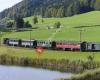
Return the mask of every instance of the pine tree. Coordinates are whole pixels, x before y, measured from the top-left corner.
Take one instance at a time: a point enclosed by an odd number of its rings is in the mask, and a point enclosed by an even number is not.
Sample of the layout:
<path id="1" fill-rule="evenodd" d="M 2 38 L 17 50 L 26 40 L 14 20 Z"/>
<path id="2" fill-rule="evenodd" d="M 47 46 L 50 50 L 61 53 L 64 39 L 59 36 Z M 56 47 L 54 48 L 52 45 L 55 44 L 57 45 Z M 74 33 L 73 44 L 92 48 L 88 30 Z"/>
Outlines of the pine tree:
<path id="1" fill-rule="evenodd" d="M 60 22 L 56 22 L 54 25 L 55 28 L 60 28 L 61 24 Z"/>
<path id="2" fill-rule="evenodd" d="M 33 23 L 36 24 L 38 23 L 38 19 L 36 15 L 33 19 Z"/>
<path id="3" fill-rule="evenodd" d="M 22 28 L 24 28 L 24 22 L 23 18 L 18 17 L 15 21 L 16 27 L 17 29 Z"/>
<path id="4" fill-rule="evenodd" d="M 27 28 L 32 28 L 32 25 L 28 22 L 30 21 L 28 21 L 24 23 L 24 27 Z"/>
<path id="5" fill-rule="evenodd" d="M 65 16 L 64 13 L 64 8 L 62 7 L 60 8 L 59 8 L 57 13 L 57 17 L 64 17 Z"/>

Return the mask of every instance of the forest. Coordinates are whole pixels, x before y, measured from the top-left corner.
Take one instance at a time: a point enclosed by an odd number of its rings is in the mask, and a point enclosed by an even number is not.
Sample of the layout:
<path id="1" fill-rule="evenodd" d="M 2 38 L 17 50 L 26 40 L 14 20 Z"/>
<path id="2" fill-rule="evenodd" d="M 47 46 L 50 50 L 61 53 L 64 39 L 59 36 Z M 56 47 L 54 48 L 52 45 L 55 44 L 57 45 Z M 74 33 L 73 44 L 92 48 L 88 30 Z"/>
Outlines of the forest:
<path id="1" fill-rule="evenodd" d="M 23 17 L 27 17 L 35 15 L 39 15 L 43 17 L 66 17 L 75 15 L 84 13 L 92 11 L 93 11 L 97 10 L 96 11 L 100 10 L 100 0 L 22 0 L 24 1 L 20 2 L 17 4 L 13 6 L 12 7 L 5 10 L 1 12 L 0 13 L 0 19 L 7 17 L 11 18 L 12 19 L 17 19 L 15 18 L 20 16 Z"/>

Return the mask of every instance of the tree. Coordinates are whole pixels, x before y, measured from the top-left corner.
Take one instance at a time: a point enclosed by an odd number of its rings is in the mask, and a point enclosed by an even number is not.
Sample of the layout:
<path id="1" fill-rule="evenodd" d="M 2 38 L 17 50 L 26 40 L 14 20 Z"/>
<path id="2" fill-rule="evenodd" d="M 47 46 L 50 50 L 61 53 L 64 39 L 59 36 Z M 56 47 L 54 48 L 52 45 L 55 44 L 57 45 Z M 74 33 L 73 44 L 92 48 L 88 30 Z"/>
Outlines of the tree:
<path id="1" fill-rule="evenodd" d="M 23 0 L 23 1 L 19 3 L 12 7 L 5 10 L 0 13 L 0 19 L 2 19 L 6 17 L 13 18 L 11 19 L 18 17 L 18 15 L 20 15 L 24 17 L 28 17 L 34 15 L 41 15 L 43 17 L 64 17 L 71 16 L 73 15 L 82 13 L 96 10 L 100 10 L 100 0 L 37 0 L 39 1 L 35 0 Z"/>
<path id="2" fill-rule="evenodd" d="M 59 8 L 57 13 L 57 17 L 64 17 L 65 16 L 64 13 L 64 8 L 62 7 L 60 8 Z"/>
<path id="3" fill-rule="evenodd" d="M 74 12 L 73 13 L 73 8 L 74 8 L 73 4 L 70 4 L 67 10 L 67 16 L 72 16 Z"/>
<path id="4" fill-rule="evenodd" d="M 24 28 L 24 22 L 23 18 L 18 17 L 15 21 L 16 27 L 17 29 L 22 28 Z"/>
<path id="5" fill-rule="evenodd" d="M 38 22 L 38 18 L 35 16 L 33 20 L 34 24 L 37 24 Z"/>
<path id="6" fill-rule="evenodd" d="M 56 22 L 54 25 L 55 28 L 60 28 L 61 24 L 60 22 Z"/>
<path id="7" fill-rule="evenodd" d="M 7 28 L 12 28 L 14 24 L 13 22 L 7 22 Z"/>
<path id="8" fill-rule="evenodd" d="M 32 25 L 28 23 L 30 22 L 28 20 L 26 23 L 25 21 L 24 28 L 32 28 Z"/>

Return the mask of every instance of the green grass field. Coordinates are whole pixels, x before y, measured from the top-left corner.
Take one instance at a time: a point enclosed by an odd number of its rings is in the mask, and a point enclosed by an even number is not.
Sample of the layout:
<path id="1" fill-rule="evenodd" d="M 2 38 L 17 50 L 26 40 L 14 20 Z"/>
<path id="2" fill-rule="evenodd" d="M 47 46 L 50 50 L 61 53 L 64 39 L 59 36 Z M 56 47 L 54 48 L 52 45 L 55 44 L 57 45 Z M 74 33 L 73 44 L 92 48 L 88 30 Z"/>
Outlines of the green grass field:
<path id="1" fill-rule="evenodd" d="M 76 15 L 72 17 L 58 18 L 43 18 L 44 19 L 44 23 L 41 22 L 42 18 L 40 17 L 39 18 L 39 23 L 35 25 L 32 23 L 33 15 L 32 17 L 28 17 L 23 20 L 28 21 L 32 24 L 33 27 L 39 27 L 38 29 L 31 31 L 32 35 L 32 39 L 45 39 L 43 40 L 50 38 L 53 34 L 54 32 L 55 34 L 56 29 L 52 29 L 48 30 L 47 27 L 48 26 L 53 26 L 55 22 L 58 22 L 59 20 L 64 27 L 53 36 L 52 39 L 57 40 L 55 39 L 60 40 L 72 40 L 79 41 L 80 37 L 79 39 L 79 32 L 80 28 L 74 28 L 77 27 L 82 27 L 83 25 L 84 32 L 83 30 L 82 40 L 85 41 L 95 41 L 100 42 L 100 39 L 98 35 L 100 34 L 100 11 L 94 11 L 92 12 L 86 13 L 84 14 Z M 23 32 L 13 32 L 4 36 L 5 37 L 16 38 L 29 39 L 30 31 L 25 31 Z"/>
<path id="2" fill-rule="evenodd" d="M 47 59 L 55 59 L 59 60 L 63 59 L 76 60 L 85 60 L 83 61 L 89 60 L 87 59 L 89 55 L 90 57 L 90 55 L 93 56 L 94 54 L 94 60 L 96 61 L 100 61 L 100 52 L 73 52 L 59 51 L 54 51 L 44 50 L 44 51 L 41 55 L 40 57 L 34 49 L 19 48 L 10 47 L 4 46 L 1 47 L 0 48 L 0 55 L 5 54 L 6 54 L 17 57 L 26 57 L 36 59 L 34 58 Z"/>

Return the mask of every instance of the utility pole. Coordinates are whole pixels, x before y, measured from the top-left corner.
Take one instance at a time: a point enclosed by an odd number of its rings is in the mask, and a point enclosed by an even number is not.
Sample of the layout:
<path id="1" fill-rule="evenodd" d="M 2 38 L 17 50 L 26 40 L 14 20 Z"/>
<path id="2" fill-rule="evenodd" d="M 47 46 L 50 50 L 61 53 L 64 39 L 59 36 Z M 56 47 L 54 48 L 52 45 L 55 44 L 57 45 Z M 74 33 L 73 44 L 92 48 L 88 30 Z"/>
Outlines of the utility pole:
<path id="1" fill-rule="evenodd" d="M 31 47 L 31 28 L 30 30 L 30 49 Z"/>
<path id="2" fill-rule="evenodd" d="M 79 30 L 80 34 L 79 33 L 80 37 L 80 44 L 82 41 L 82 32 L 86 30 L 82 29 L 81 29 Z"/>
<path id="3" fill-rule="evenodd" d="M 79 33 L 80 41 L 80 45 L 82 42 L 82 32 L 85 31 L 84 29 L 80 28 Z M 81 52 L 81 49 L 80 50 Z"/>

